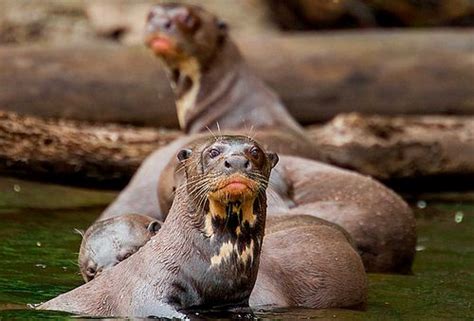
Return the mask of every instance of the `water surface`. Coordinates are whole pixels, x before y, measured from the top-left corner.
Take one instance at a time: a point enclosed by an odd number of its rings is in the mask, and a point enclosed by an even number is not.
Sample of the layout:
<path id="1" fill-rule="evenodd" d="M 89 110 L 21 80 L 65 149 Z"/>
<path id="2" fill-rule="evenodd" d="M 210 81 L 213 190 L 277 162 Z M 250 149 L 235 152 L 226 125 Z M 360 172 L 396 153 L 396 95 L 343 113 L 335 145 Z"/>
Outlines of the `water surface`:
<path id="1" fill-rule="evenodd" d="M 86 229 L 113 197 L 114 193 L 94 191 L 20 181 L 0 177 L 0 320 L 23 319 L 64 319 L 71 318 L 66 313 L 40 312 L 27 308 L 27 304 L 42 302 L 82 284 L 76 261 L 81 237 L 76 231 Z M 424 209 L 416 208 L 419 240 L 413 275 L 408 276 L 373 274 L 369 275 L 370 284 L 368 309 L 364 313 L 345 310 L 330 310 L 320 311 L 305 309 L 298 309 L 267 311 L 256 311 L 255 317 L 263 319 L 288 320 L 306 319 L 331 320 L 474 320 L 474 203 L 428 203 Z M 213 316 L 208 318 L 216 319 L 223 316 Z"/>

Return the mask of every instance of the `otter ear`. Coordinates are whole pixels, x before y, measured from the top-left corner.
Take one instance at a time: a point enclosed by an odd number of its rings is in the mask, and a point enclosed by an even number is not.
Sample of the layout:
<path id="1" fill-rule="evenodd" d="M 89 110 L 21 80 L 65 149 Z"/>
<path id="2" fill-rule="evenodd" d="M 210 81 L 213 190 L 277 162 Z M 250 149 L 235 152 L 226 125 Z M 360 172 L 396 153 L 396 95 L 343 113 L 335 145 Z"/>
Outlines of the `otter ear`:
<path id="1" fill-rule="evenodd" d="M 227 23 L 223 22 L 225 21 L 217 20 L 216 24 L 218 29 L 218 41 L 219 45 L 222 45 L 227 37 L 228 32 L 228 28 Z"/>
<path id="2" fill-rule="evenodd" d="M 155 234 L 161 229 L 162 223 L 163 222 L 159 221 L 155 220 L 155 221 L 150 222 L 147 228 L 148 231 L 154 234 Z"/>
<path id="3" fill-rule="evenodd" d="M 266 154 L 271 163 L 271 168 L 274 168 L 278 162 L 279 160 L 279 158 L 277 154 L 272 152 L 269 152 Z"/>
<path id="4" fill-rule="evenodd" d="M 181 162 L 187 159 L 192 155 L 192 151 L 189 149 L 183 149 L 179 151 L 177 155 L 178 160 Z"/>
<path id="5" fill-rule="evenodd" d="M 228 29 L 228 27 L 227 23 L 221 20 L 218 20 L 217 22 L 217 26 L 220 32 L 223 34 L 227 33 Z"/>

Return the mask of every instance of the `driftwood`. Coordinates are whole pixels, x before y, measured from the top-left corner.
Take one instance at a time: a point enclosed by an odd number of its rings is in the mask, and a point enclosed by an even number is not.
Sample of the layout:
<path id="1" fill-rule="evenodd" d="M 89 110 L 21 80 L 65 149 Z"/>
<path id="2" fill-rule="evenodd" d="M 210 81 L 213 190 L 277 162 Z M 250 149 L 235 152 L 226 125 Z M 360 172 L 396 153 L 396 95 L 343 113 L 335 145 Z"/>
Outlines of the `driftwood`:
<path id="1" fill-rule="evenodd" d="M 340 112 L 355 112 L 392 115 L 403 114 L 474 114 L 474 39 L 472 29 L 456 30 L 447 29 L 434 31 L 394 31 L 346 32 L 321 34 L 269 35 L 236 39 L 252 68 L 278 92 L 292 114 L 300 121 L 307 124 L 328 120 Z M 66 48 L 50 47 L 0 47 L 0 105 L 2 109 L 27 114 L 50 117 L 171 127 L 177 125 L 172 92 L 159 62 L 142 47 L 107 46 L 101 44 Z"/>
<path id="2" fill-rule="evenodd" d="M 474 117 L 401 117 L 361 116 L 357 114 L 339 115 L 326 125 L 308 128 L 308 134 L 314 141 L 316 146 L 320 151 L 324 161 L 352 169 L 392 183 L 409 181 L 438 179 L 437 186 L 445 184 L 439 178 L 457 178 L 455 187 L 474 189 Z M 24 178 L 44 180 L 72 185 L 120 188 L 125 184 L 145 157 L 155 149 L 177 138 L 181 134 L 176 131 L 137 128 L 115 125 L 97 126 L 68 121 L 44 121 L 36 118 L 19 116 L 11 113 L 0 113 L 0 173 Z M 413 185 L 401 185 L 406 189 Z"/>

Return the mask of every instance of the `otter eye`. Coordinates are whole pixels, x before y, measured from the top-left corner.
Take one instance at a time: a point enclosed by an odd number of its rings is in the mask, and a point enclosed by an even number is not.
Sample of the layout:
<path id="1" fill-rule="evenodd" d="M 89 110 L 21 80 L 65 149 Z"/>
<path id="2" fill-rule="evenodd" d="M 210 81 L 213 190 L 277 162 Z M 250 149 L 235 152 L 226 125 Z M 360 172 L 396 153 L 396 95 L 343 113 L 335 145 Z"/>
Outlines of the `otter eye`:
<path id="1" fill-rule="evenodd" d="M 260 152 L 258 148 L 257 147 L 253 147 L 250 151 L 250 155 L 254 158 L 258 158 L 260 156 Z"/>
<path id="2" fill-rule="evenodd" d="M 91 275 L 95 275 L 96 271 L 94 268 L 89 267 L 89 269 L 88 267 L 86 271 L 87 273 L 87 274 Z"/>
<path id="3" fill-rule="evenodd" d="M 196 25 L 197 21 L 195 17 L 189 14 L 189 15 L 186 16 L 184 20 L 184 24 L 190 29 L 193 29 Z"/>
<path id="4" fill-rule="evenodd" d="M 220 155 L 220 151 L 214 148 L 209 151 L 209 156 L 212 158 L 214 158 Z"/>
<path id="5" fill-rule="evenodd" d="M 147 16 L 147 21 L 149 21 L 154 18 L 155 14 L 154 15 L 154 11 L 150 11 Z"/>
<path id="6" fill-rule="evenodd" d="M 226 23 L 222 21 L 218 21 L 217 24 L 218 29 L 222 31 L 226 31 L 228 27 Z"/>

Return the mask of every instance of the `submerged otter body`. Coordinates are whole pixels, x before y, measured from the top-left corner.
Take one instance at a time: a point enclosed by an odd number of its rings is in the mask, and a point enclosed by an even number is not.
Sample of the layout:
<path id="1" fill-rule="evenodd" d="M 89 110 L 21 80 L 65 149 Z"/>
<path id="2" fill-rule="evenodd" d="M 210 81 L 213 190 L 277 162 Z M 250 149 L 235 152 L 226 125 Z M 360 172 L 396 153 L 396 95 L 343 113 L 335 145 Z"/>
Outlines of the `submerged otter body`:
<path id="1" fill-rule="evenodd" d="M 186 168 L 186 182 L 177 190 L 176 199 L 167 219 L 158 233 L 136 253 L 86 284 L 41 305 L 40 309 L 58 310 L 97 316 L 168 316 L 191 308 L 214 308 L 246 305 L 257 276 L 261 246 L 264 232 L 266 213 L 266 197 L 265 192 L 270 172 L 278 160 L 277 154 L 265 153 L 257 143 L 245 137 L 233 137 L 228 145 L 226 136 L 204 141 L 201 145 L 202 149 L 184 149 L 177 155 Z"/>

